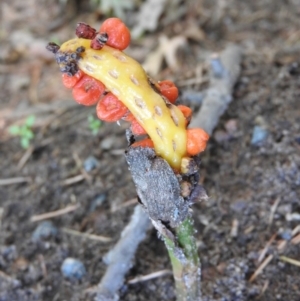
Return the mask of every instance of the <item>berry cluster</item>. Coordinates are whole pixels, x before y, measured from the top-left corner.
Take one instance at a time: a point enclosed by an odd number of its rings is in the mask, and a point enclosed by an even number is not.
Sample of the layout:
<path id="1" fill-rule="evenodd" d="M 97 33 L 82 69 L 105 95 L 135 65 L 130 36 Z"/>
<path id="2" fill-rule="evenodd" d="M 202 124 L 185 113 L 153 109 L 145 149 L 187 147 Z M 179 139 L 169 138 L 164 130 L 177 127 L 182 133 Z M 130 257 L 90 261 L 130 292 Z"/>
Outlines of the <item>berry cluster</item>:
<path id="1" fill-rule="evenodd" d="M 166 139 L 163 135 L 168 132 L 167 126 L 184 129 L 186 138 L 182 142 L 186 144 L 179 157 L 196 155 L 205 149 L 208 136 L 202 129 L 187 129 L 192 113 L 191 109 L 182 105 L 175 106 L 178 95 L 178 88 L 170 81 L 155 82 L 143 75 L 144 71 L 140 66 L 134 67 L 138 63 L 134 61 L 129 68 L 125 64 L 129 61 L 123 51 L 130 43 L 130 31 L 121 20 L 116 18 L 110 18 L 103 23 L 98 32 L 85 23 L 78 23 L 76 30 L 77 40 L 70 41 L 64 48 L 51 43 L 47 47 L 53 52 L 62 72 L 62 78 L 64 86 L 72 90 L 74 99 L 80 104 L 88 106 L 97 104 L 96 109 L 98 118 L 104 121 L 113 122 L 123 119 L 131 124 L 132 133 L 137 136 L 147 134 L 151 137 L 135 143 L 134 146 L 157 147 L 156 138 L 163 140 L 170 140 L 174 154 L 179 148 L 179 142 L 172 138 L 175 134 L 174 130 L 170 130 L 170 138 Z M 104 76 L 100 72 L 101 66 L 105 65 L 103 51 L 107 51 L 106 64 L 111 55 L 118 60 L 111 61 L 119 65 L 117 70 L 113 65 Z M 136 96 L 134 89 L 145 86 L 144 90 L 151 91 L 147 100 L 148 95 Z M 160 128 L 154 122 L 165 115 L 168 119 Z M 128 103 L 127 99 L 133 99 L 135 107 L 133 111 Z M 129 77 L 131 89 L 124 88 L 128 82 Z M 149 129 L 155 125 L 155 135 Z M 145 115 L 150 116 L 151 124 L 146 119 Z M 95 63 L 89 65 L 88 58 Z M 122 73 L 126 79 L 122 80 Z M 82 60 L 85 54 L 86 61 Z M 159 97 L 158 102 L 153 101 Z M 151 105 L 151 94 L 153 103 Z M 131 67 L 135 72 L 131 72 Z M 144 112 L 139 114 L 139 110 Z M 92 68 L 96 67 L 96 71 Z"/>

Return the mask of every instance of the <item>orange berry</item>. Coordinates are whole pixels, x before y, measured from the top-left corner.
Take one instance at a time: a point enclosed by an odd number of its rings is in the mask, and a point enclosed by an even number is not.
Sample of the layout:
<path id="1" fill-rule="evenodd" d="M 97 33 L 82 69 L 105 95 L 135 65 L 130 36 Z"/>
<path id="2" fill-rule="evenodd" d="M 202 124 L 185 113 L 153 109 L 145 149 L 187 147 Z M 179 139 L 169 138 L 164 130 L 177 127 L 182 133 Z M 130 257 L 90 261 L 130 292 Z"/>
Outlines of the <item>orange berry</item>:
<path id="1" fill-rule="evenodd" d="M 154 146 L 153 142 L 150 138 L 146 138 L 146 139 L 141 140 L 132 144 L 132 147 L 143 147 L 154 148 Z"/>
<path id="2" fill-rule="evenodd" d="M 177 100 L 179 92 L 178 93 L 178 89 L 172 81 L 166 80 L 164 81 L 158 82 L 158 86 L 159 84 L 161 94 L 167 98 L 171 103 L 173 103 Z"/>
<path id="3" fill-rule="evenodd" d="M 207 142 L 209 138 L 209 136 L 204 130 L 197 128 L 193 129 L 187 129 L 187 151 L 188 155 L 193 156 L 194 156 L 205 150 Z"/>
<path id="4" fill-rule="evenodd" d="M 104 121 L 110 122 L 114 122 L 119 120 L 120 119 L 125 115 L 128 110 L 127 108 L 116 96 L 109 92 L 109 93 L 104 96 L 98 103 L 96 109 L 97 114 L 98 118 Z"/>
<path id="5" fill-rule="evenodd" d="M 133 119 L 134 120 L 135 119 L 134 115 L 129 111 L 128 110 L 127 115 L 126 113 L 123 117 L 123 120 L 131 123 Z"/>
<path id="6" fill-rule="evenodd" d="M 136 135 L 143 135 L 147 134 L 147 133 L 144 128 L 140 125 L 138 121 L 134 118 L 131 122 L 131 129 L 133 134 Z"/>
<path id="7" fill-rule="evenodd" d="M 83 75 L 83 77 L 77 82 L 72 91 L 75 101 L 82 105 L 89 106 L 96 104 L 100 97 L 103 93 L 105 90 L 105 86 L 99 81 L 87 75 Z"/>
<path id="8" fill-rule="evenodd" d="M 64 86 L 69 89 L 73 88 L 75 85 L 81 78 L 84 74 L 80 69 L 74 76 L 69 76 L 68 74 L 64 73 L 62 75 L 62 81 Z"/>
<path id="9" fill-rule="evenodd" d="M 108 37 L 106 44 L 114 48 L 121 50 L 123 50 L 129 46 L 131 36 L 129 30 L 126 26 L 120 19 L 116 18 L 110 18 L 106 20 L 102 23 L 102 24 L 99 31 L 101 33 L 107 33 Z"/>
<path id="10" fill-rule="evenodd" d="M 183 105 L 179 105 L 177 106 L 183 114 L 186 119 L 187 123 L 185 124 L 189 124 L 190 121 L 192 116 L 192 110 L 188 107 Z"/>
<path id="11" fill-rule="evenodd" d="M 127 122 L 131 123 L 131 130 L 134 135 L 143 135 L 147 134 L 144 128 L 139 124 L 137 120 L 132 113 L 129 112 L 127 115 L 123 116 L 123 120 L 127 121 Z"/>

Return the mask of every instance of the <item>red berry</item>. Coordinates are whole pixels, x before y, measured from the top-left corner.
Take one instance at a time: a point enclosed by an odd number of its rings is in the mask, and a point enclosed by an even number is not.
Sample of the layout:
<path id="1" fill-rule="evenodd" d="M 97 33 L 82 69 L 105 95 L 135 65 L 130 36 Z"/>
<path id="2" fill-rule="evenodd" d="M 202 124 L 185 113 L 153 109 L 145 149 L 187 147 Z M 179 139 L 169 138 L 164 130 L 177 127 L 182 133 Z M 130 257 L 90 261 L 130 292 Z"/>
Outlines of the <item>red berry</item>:
<path id="1" fill-rule="evenodd" d="M 136 142 L 132 144 L 132 147 L 145 147 L 154 148 L 154 144 L 152 140 L 149 138 L 145 138 L 147 139 L 144 139 L 140 141 Z"/>
<path id="2" fill-rule="evenodd" d="M 172 81 L 166 80 L 164 81 L 158 82 L 158 86 L 159 84 L 161 94 L 167 98 L 171 103 L 174 103 L 178 97 L 178 89 Z"/>
<path id="3" fill-rule="evenodd" d="M 138 121 L 134 118 L 131 122 L 131 129 L 133 134 L 136 135 L 143 135 L 147 134 L 147 133 L 144 128 L 140 125 Z"/>
<path id="4" fill-rule="evenodd" d="M 77 82 L 81 79 L 84 74 L 83 73 L 80 69 L 74 76 L 69 76 L 68 74 L 64 73 L 62 74 L 62 78 L 63 84 L 66 88 L 70 89 L 74 87 Z"/>
<path id="5" fill-rule="evenodd" d="M 109 93 L 102 98 L 98 103 L 96 109 L 97 114 L 98 118 L 104 121 L 110 122 L 114 122 L 119 120 L 125 115 L 128 110 L 127 108 L 116 96 L 109 92 Z"/>
<path id="6" fill-rule="evenodd" d="M 129 112 L 126 116 L 123 117 L 123 121 L 124 120 L 130 123 L 131 123 L 131 130 L 134 135 L 144 135 L 148 133 L 145 130 L 139 123 L 132 113 Z"/>
<path id="7" fill-rule="evenodd" d="M 99 32 L 103 33 L 107 33 L 108 36 L 107 45 L 120 50 L 123 50 L 128 47 L 131 38 L 129 29 L 126 26 L 120 19 L 116 18 L 110 18 L 106 20 L 105 20 L 101 26 Z"/>
<path id="8" fill-rule="evenodd" d="M 104 92 L 105 90 L 105 86 L 99 81 L 87 75 L 83 75 L 83 77 L 77 82 L 72 91 L 74 99 L 80 104 L 84 105 L 89 106 L 96 104 L 100 97 Z"/>

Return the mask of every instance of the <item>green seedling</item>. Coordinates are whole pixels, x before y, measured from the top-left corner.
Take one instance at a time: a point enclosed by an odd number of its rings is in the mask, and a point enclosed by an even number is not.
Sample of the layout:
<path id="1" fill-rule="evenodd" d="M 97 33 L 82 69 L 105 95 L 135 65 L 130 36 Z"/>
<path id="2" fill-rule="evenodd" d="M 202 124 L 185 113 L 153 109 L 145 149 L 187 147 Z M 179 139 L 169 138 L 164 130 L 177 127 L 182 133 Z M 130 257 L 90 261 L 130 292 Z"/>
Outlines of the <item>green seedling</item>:
<path id="1" fill-rule="evenodd" d="M 35 116 L 33 115 L 31 115 L 26 118 L 24 125 L 18 126 L 19 125 L 14 125 L 9 128 L 9 131 L 12 135 L 21 137 L 20 138 L 20 143 L 22 147 L 22 148 L 27 149 L 30 145 L 30 141 L 34 138 L 34 134 L 32 130 L 35 120 Z"/>
<path id="2" fill-rule="evenodd" d="M 102 125 L 101 121 L 93 116 L 94 115 L 89 115 L 88 118 L 89 128 L 91 131 L 93 135 L 97 135 L 98 134 L 99 130 Z"/>

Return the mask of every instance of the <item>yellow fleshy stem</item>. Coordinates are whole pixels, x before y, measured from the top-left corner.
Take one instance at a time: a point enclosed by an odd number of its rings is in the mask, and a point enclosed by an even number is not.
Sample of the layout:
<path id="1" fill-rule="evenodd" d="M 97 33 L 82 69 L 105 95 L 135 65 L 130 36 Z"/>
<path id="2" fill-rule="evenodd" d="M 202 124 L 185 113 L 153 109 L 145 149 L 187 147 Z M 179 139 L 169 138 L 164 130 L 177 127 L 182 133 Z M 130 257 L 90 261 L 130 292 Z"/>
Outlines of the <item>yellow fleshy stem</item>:
<path id="1" fill-rule="evenodd" d="M 95 50 L 90 48 L 90 40 L 77 38 L 66 42 L 61 46 L 60 50 L 64 52 L 74 51 L 81 46 L 86 47 L 78 64 L 79 68 L 85 73 L 102 82 L 106 87 L 110 91 L 121 101 L 122 101 L 143 127 L 153 141 L 156 153 L 162 157 L 176 170 L 180 170 L 181 159 L 186 155 L 187 136 L 186 132 L 185 119 L 181 111 L 174 105 L 167 107 L 162 97 L 152 89 L 148 82 L 147 74 L 139 63 L 124 53 L 108 46 L 104 46 L 101 50 Z"/>

